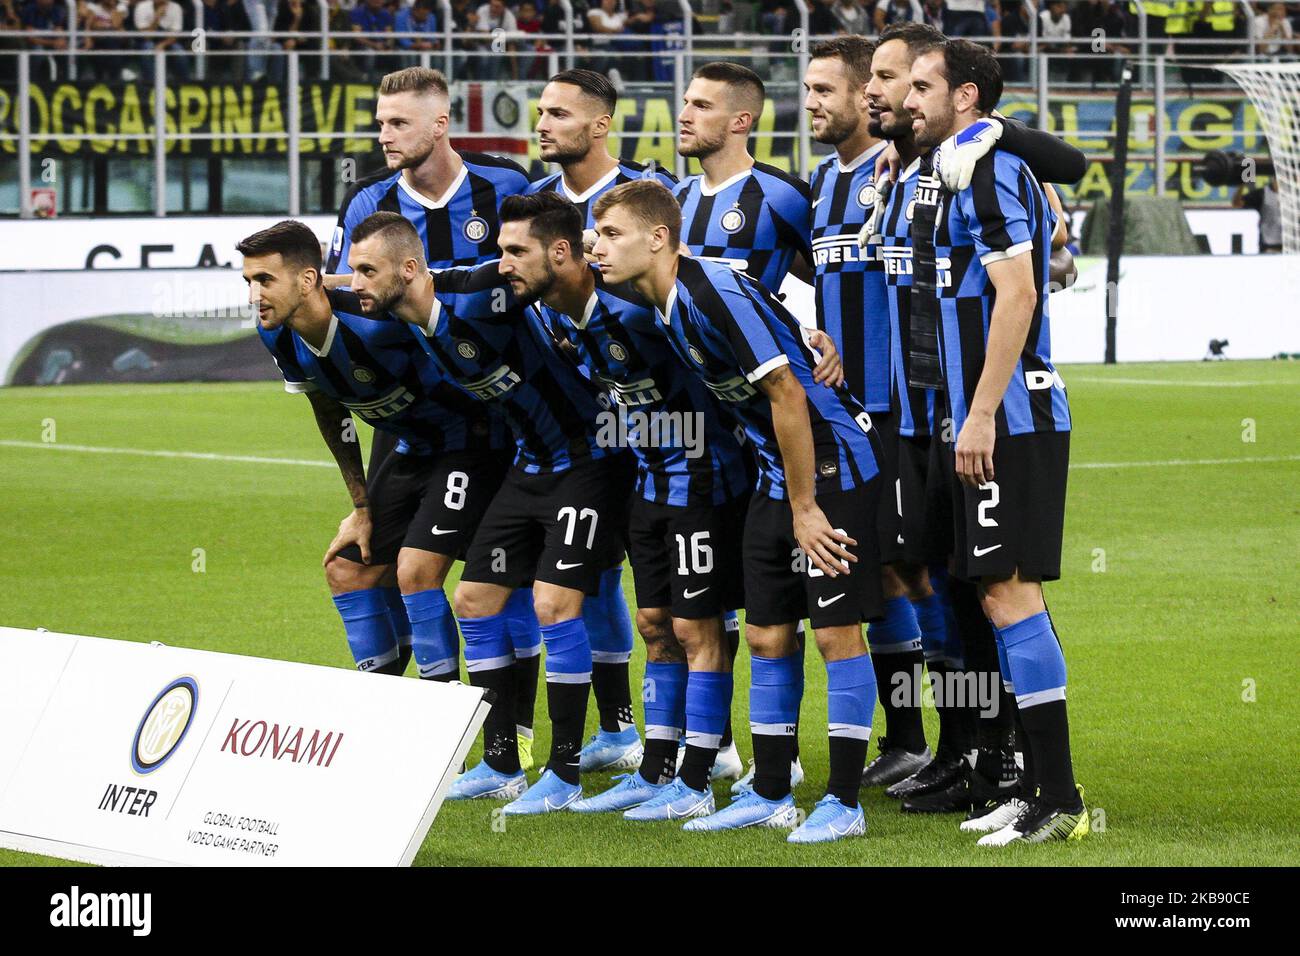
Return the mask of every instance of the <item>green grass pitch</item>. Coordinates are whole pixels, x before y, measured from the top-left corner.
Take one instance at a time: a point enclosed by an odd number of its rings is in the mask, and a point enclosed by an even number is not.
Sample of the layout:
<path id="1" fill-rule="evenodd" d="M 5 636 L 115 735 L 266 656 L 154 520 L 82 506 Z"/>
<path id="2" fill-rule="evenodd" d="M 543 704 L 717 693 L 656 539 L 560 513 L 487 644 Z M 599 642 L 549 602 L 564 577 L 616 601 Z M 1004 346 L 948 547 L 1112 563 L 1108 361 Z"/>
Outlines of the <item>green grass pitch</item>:
<path id="1" fill-rule="evenodd" d="M 1246 362 L 1064 368 L 1075 419 L 1062 580 L 1046 590 L 1068 656 L 1074 759 L 1097 830 L 1080 844 L 986 850 L 957 830 L 955 817 L 904 817 L 883 794 L 867 792 L 868 836 L 823 847 L 792 847 L 770 829 L 710 837 L 683 833 L 677 824 L 631 825 L 614 816 L 555 815 L 492 828 L 491 803 L 445 804 L 416 859 L 417 864 L 618 865 L 911 864 L 1267 865 L 1300 863 L 1300 808 L 1293 789 L 1297 762 L 1300 515 L 1300 363 Z M 0 542 L 0 623 L 348 667 L 351 660 L 319 569 L 321 555 L 348 503 L 336 472 L 309 465 L 95 453 L 66 447 L 166 450 L 318 461 L 327 458 L 306 403 L 272 383 L 0 389 L 0 474 L 6 476 Z M 802 740 L 807 779 L 795 796 L 805 810 L 821 795 L 826 771 L 824 668 L 809 654 Z M 741 652 L 734 709 L 741 753 L 750 756 L 745 707 L 748 669 Z M 543 694 L 539 696 L 537 753 L 545 755 L 549 741 Z M 58 862 L 0 850 L 0 862 L 17 865 Z M 206 573 L 191 572 L 192 548 L 206 550 Z M 609 786 L 607 774 L 585 780 L 589 793 Z M 43 431 L 53 426 L 56 443 L 43 448 Z"/>

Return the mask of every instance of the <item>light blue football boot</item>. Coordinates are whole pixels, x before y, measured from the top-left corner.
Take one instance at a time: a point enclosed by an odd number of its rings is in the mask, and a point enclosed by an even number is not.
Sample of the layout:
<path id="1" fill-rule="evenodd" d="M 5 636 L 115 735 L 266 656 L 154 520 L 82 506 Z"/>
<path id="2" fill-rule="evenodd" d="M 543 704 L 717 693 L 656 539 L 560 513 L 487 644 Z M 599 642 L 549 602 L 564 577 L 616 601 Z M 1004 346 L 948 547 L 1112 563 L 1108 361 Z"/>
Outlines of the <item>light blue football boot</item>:
<path id="1" fill-rule="evenodd" d="M 618 732 L 599 731 L 591 736 L 580 752 L 579 768 L 582 773 L 610 770 L 634 770 L 639 768 L 643 754 L 643 745 L 636 727 L 632 726 Z"/>
<path id="2" fill-rule="evenodd" d="M 767 800 L 752 790 L 744 792 L 725 808 L 709 816 L 699 817 L 688 822 L 682 829 L 693 832 L 707 832 L 746 828 L 755 826 L 782 829 L 789 829 L 796 826 L 798 812 L 792 796 L 788 795 L 778 800 Z"/>
<path id="3" fill-rule="evenodd" d="M 849 837 L 866 835 L 865 816 L 861 805 L 847 808 L 835 795 L 827 794 L 816 805 L 811 815 L 795 830 L 788 836 L 788 842 L 801 844 L 829 842 Z"/>
<path id="4" fill-rule="evenodd" d="M 714 796 L 711 789 L 696 791 L 687 786 L 679 777 L 663 787 L 652 799 L 623 813 L 624 819 L 637 822 L 645 822 L 688 819 L 713 813 L 715 809 Z"/>
<path id="5" fill-rule="evenodd" d="M 582 797 L 581 785 L 569 784 L 548 768 L 541 778 L 517 799 L 501 809 L 504 815 L 537 815 L 564 810 Z"/>
<path id="6" fill-rule="evenodd" d="M 618 775 L 613 779 L 619 782 L 615 786 L 597 795 L 576 801 L 569 808 L 573 813 L 595 813 L 625 811 L 643 804 L 657 795 L 666 785 L 649 783 L 638 772 Z"/>
<path id="7" fill-rule="evenodd" d="M 512 800 L 517 798 L 528 790 L 528 784 L 524 773 L 520 771 L 513 775 L 496 771 L 485 762 L 480 763 L 460 776 L 451 784 L 447 794 L 448 800 L 487 799 Z"/>

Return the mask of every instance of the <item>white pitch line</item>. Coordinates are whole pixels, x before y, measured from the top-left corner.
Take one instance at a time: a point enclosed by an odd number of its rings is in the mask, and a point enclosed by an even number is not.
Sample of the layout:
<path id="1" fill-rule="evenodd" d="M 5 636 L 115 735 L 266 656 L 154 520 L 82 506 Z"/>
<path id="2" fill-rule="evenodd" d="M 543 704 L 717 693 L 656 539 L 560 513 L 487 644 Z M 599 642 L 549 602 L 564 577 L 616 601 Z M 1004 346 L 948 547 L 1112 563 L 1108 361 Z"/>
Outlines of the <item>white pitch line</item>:
<path id="1" fill-rule="evenodd" d="M 0 440 L 0 446 L 27 449 L 48 449 L 64 451 L 100 454 L 114 454 L 150 457 L 243 463 L 333 468 L 336 464 L 330 461 L 281 458 L 181 451 L 104 447 L 10 440 Z"/>
<path id="2" fill-rule="evenodd" d="M 179 451 L 90 446 L 14 440 L 0 440 L 0 446 L 24 449 L 45 449 L 86 453 L 131 455 L 149 457 L 258 464 L 333 468 L 336 464 L 331 461 Z M 1077 462 L 1070 465 L 1070 469 L 1115 469 L 1122 468 L 1230 465 L 1250 463 L 1279 463 L 1300 460 L 1300 455 L 1206 459 L 1176 459 L 1151 461 Z"/>
<path id="3" fill-rule="evenodd" d="M 1232 465 L 1244 463 L 1276 463 L 1292 461 L 1300 461 L 1300 455 L 1290 455 L 1289 456 L 1251 457 L 1212 459 L 1179 459 L 1155 461 L 1119 462 L 1092 462 L 1074 463 L 1070 465 L 1071 470 L 1078 469 L 1103 469 L 1145 467 L 1205 466 L 1220 465 Z"/>
<path id="4" fill-rule="evenodd" d="M 1078 382 L 1101 384 L 1184 387 L 1251 387 L 1284 386 L 1294 383 L 1280 382 L 1252 381 L 1222 382 L 1173 381 L 1154 379 L 1088 377 L 1071 375 L 1067 383 Z"/>
<path id="5" fill-rule="evenodd" d="M 19 387 L 27 390 L 20 393 L 14 392 L 12 388 L 0 388 L 0 402 L 6 401 L 15 402 L 30 400 L 81 398 L 99 399 L 125 397 L 151 397 L 163 395 L 184 394 L 192 395 L 221 388 L 227 390 L 252 390 L 276 383 L 269 381 L 265 382 L 215 383 L 197 383 L 192 386 L 179 387 L 167 386 L 147 386 L 140 388 L 118 388 L 93 385 L 83 389 L 76 386 L 60 387 Z"/>

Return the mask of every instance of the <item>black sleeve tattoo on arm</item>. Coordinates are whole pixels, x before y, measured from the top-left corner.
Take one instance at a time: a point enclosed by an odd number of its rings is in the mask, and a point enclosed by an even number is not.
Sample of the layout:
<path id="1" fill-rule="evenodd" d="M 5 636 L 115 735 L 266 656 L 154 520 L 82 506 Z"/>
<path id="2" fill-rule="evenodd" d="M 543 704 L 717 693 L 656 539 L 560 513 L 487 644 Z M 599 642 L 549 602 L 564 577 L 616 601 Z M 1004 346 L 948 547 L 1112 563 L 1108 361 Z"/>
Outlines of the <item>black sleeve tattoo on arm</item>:
<path id="1" fill-rule="evenodd" d="M 355 507 L 364 507 L 368 503 L 365 480 L 365 475 L 359 440 L 350 414 L 343 405 L 319 392 L 310 392 L 309 396 L 320 433 L 339 468 Z"/>

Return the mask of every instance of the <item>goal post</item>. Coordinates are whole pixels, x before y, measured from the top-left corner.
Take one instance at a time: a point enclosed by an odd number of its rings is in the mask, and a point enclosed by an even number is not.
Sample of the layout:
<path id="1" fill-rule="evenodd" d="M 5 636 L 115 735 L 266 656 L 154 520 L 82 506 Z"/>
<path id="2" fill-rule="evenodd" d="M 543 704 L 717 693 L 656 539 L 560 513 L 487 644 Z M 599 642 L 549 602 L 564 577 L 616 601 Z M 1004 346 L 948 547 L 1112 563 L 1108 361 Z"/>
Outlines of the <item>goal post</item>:
<path id="1" fill-rule="evenodd" d="M 1283 247 L 1286 253 L 1300 254 L 1300 62 L 1277 62 L 1279 63 L 1217 64 L 1216 68 L 1234 80 L 1248 96 L 1255 108 L 1272 156 L 1281 210 Z"/>

